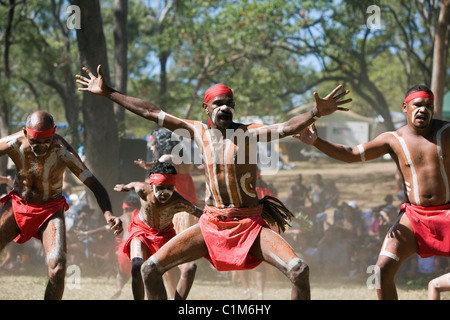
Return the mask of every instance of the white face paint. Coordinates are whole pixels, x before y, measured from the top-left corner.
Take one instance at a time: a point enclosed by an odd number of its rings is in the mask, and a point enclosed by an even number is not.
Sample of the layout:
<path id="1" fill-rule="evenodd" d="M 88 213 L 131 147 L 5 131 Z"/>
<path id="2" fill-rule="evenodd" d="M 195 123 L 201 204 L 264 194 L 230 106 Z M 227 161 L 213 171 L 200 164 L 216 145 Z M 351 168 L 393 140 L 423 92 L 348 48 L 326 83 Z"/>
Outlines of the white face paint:
<path id="1" fill-rule="evenodd" d="M 158 201 L 162 203 L 166 203 L 171 197 L 174 191 L 174 188 L 170 189 L 157 189 L 157 185 L 153 185 L 153 190 L 155 197 Z"/>
<path id="2" fill-rule="evenodd" d="M 48 150 L 49 150 L 51 143 L 52 142 L 46 143 L 31 143 L 30 141 L 30 146 L 34 155 L 37 157 L 42 157 L 46 155 Z"/>
<path id="3" fill-rule="evenodd" d="M 417 115 L 420 111 L 422 112 L 426 112 L 427 114 L 428 119 L 431 120 L 432 116 L 432 114 L 431 110 L 427 108 L 422 106 L 423 107 L 416 108 L 411 114 L 411 123 L 414 123 L 416 119 Z"/>
<path id="4" fill-rule="evenodd" d="M 211 119 L 212 123 L 216 125 L 216 121 L 217 115 L 219 111 L 227 111 L 234 115 L 234 108 L 230 107 L 226 105 L 222 105 L 214 109 L 212 113 Z"/>

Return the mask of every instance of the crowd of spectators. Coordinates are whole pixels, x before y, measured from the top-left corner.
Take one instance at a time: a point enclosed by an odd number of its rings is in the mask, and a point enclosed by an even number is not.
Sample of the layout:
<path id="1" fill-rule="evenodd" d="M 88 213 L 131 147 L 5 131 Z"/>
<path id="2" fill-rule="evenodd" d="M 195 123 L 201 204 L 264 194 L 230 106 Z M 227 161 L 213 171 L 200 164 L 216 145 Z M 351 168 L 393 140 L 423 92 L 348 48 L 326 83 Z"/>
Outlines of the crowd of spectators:
<path id="1" fill-rule="evenodd" d="M 361 210 L 356 201 L 339 202 L 339 194 L 334 182 L 330 180 L 325 181 L 318 173 L 313 178 L 309 187 L 303 184 L 303 178 L 300 174 L 289 191 L 285 202 L 288 207 L 296 216 L 285 236 L 297 253 L 307 262 L 311 269 L 311 275 L 339 277 L 343 278 L 360 277 L 367 277 L 367 268 L 376 264 L 379 252 L 386 235 L 398 216 L 400 206 L 394 204 L 394 197 L 388 193 L 385 197 L 383 203 L 368 210 Z M 406 261 L 396 277 L 408 284 L 424 284 L 435 276 L 445 273 L 450 266 L 446 257 L 438 257 L 422 258 L 416 254 Z"/>

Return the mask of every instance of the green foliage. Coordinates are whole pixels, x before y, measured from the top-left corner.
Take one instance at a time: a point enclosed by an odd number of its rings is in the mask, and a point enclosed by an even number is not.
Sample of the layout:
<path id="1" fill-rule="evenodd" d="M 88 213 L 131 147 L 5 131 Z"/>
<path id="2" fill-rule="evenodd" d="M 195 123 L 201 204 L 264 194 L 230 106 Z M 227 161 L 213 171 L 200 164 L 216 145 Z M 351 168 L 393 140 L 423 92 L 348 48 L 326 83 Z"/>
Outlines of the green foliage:
<path id="1" fill-rule="evenodd" d="M 353 91 L 352 110 L 374 117 L 385 109 L 398 110 L 405 90 L 412 84 L 429 82 L 431 76 L 433 37 L 439 9 L 431 6 L 428 1 L 391 1 L 382 0 L 314 1 L 250 0 L 240 1 L 228 0 L 142 1 L 136 0 L 128 2 L 128 69 L 129 73 L 128 94 L 152 101 L 168 112 L 193 119 L 207 120 L 201 107 L 204 91 L 214 83 L 224 83 L 233 89 L 237 104 L 236 117 L 248 114 L 262 115 L 271 114 L 279 116 L 280 121 L 286 120 L 286 111 L 312 100 L 312 91 L 317 90 L 322 96 L 341 82 Z M 59 20 L 55 17 L 50 1 L 26 0 L 18 3 L 15 12 L 9 65 L 13 76 L 9 79 L 3 78 L 5 65 L 1 64 L 0 97 L 11 106 L 11 121 L 21 121 L 27 113 L 40 107 L 55 114 L 58 121 L 64 121 L 65 114 L 62 101 L 48 81 L 62 78 L 61 67 L 68 63 L 74 75 L 80 71 L 75 30 L 69 30 L 70 52 L 62 54 L 65 43 L 58 22 L 65 23 L 68 1 L 54 1 L 60 5 Z M 114 0 L 101 0 L 103 25 L 108 47 L 111 71 L 113 75 L 113 38 Z M 156 125 L 126 112 L 126 128 L 138 137 L 149 133 Z M 366 9 L 372 4 L 380 7 L 382 29 L 368 30 L 366 24 L 369 14 Z M 0 4 L 0 30 L 6 29 L 7 2 Z M 160 76 L 161 66 L 159 58 L 168 55 L 166 84 Z M 0 33 L 0 54 L 5 49 L 3 33 Z M 379 91 L 385 101 L 385 106 L 375 95 Z M 27 79 L 34 87 L 34 94 L 32 87 L 22 79 Z M 80 103 L 83 95 L 77 94 Z"/>

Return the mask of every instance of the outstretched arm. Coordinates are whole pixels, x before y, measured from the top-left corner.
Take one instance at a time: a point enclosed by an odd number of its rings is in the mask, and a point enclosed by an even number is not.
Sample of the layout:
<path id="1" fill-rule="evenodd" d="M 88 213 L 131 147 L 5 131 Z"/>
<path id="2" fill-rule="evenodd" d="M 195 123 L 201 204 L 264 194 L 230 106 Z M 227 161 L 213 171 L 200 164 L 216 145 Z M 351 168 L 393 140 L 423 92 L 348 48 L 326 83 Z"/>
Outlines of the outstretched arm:
<path id="1" fill-rule="evenodd" d="M 263 125 L 253 125 L 249 128 L 259 137 L 265 136 L 268 141 L 291 135 L 297 134 L 315 122 L 319 117 L 331 114 L 336 111 L 348 111 L 348 109 L 340 106 L 346 104 L 352 101 L 352 99 L 340 100 L 351 91 L 347 90 L 340 93 L 337 92 L 342 89 L 342 85 L 339 85 L 330 93 L 325 98 L 320 98 L 318 94 L 314 91 L 315 105 L 311 110 L 296 116 L 283 123 L 265 126 Z"/>
<path id="2" fill-rule="evenodd" d="M 150 185 L 144 182 L 131 182 L 127 184 L 117 184 L 114 188 L 115 191 L 122 192 L 134 191 L 139 197 L 145 201 L 147 201 L 147 197 L 150 193 L 149 186 Z"/>
<path id="3" fill-rule="evenodd" d="M 350 163 L 375 159 L 384 155 L 385 154 L 390 152 L 389 135 L 387 132 L 380 135 L 373 140 L 369 142 L 352 147 L 339 144 L 335 144 L 320 138 L 314 124 L 312 126 L 305 129 L 298 134 L 293 136 L 308 145 L 312 145 L 330 157 L 342 161 Z"/>
<path id="4" fill-rule="evenodd" d="M 130 111 L 149 120 L 157 121 L 158 117 L 158 113 L 162 111 L 150 102 L 142 99 L 130 97 L 120 93 L 107 85 L 102 72 L 101 65 L 98 65 L 97 70 L 98 76 L 95 76 L 88 68 L 84 67 L 82 69 L 90 77 L 88 78 L 80 75 L 76 75 L 76 82 L 84 86 L 77 89 L 80 91 L 88 91 L 97 95 L 104 96 L 121 105 Z"/>
<path id="5" fill-rule="evenodd" d="M 88 77 L 80 75 L 76 75 L 76 82 L 84 86 L 77 89 L 80 91 L 86 91 L 103 96 L 122 106 L 128 110 L 146 119 L 156 122 L 161 126 L 173 131 L 179 128 L 184 128 L 189 130 L 192 134 L 193 130 L 187 122 L 183 120 L 166 113 L 150 102 L 145 100 L 125 95 L 115 90 L 107 85 L 102 73 L 101 64 L 97 68 L 98 77 L 96 76 L 87 68 L 83 66 L 82 70 L 87 73 Z"/>
<path id="6" fill-rule="evenodd" d="M 338 110 L 343 111 L 348 111 L 348 109 L 340 106 L 348 103 L 352 101 L 352 99 L 340 100 L 351 91 L 347 90 L 340 93 L 337 93 L 342 89 L 342 85 L 339 85 L 330 93 L 326 97 L 320 98 L 316 91 L 313 94 L 315 101 L 315 106 L 309 111 L 300 115 L 294 117 L 284 123 L 282 133 L 285 135 L 292 135 L 297 133 L 304 129 L 316 121 L 319 118 L 333 113 Z"/>

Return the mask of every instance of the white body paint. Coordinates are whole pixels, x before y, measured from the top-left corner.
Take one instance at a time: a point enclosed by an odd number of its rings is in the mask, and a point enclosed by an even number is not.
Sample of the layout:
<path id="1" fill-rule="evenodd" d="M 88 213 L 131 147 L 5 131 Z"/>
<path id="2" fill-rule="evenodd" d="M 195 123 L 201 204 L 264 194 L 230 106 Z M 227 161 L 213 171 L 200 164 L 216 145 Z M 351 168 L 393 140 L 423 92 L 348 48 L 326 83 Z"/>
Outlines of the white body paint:
<path id="1" fill-rule="evenodd" d="M 361 160 L 362 162 L 366 161 L 365 156 L 365 150 L 362 144 L 358 144 L 360 145 L 357 145 L 357 147 L 360 153 Z"/>
<path id="2" fill-rule="evenodd" d="M 420 197 L 418 179 L 417 173 L 410 154 L 406 143 L 403 137 L 401 137 L 395 132 L 390 132 L 397 140 L 399 142 L 409 166 L 411 171 L 413 187 L 414 190 L 413 195 L 414 193 L 415 204 L 420 206 Z"/>
<path id="3" fill-rule="evenodd" d="M 57 217 L 52 219 L 49 223 L 49 224 L 53 224 L 55 228 L 55 231 L 54 246 L 51 251 L 47 254 L 46 259 L 47 264 L 48 264 L 50 260 L 56 260 L 65 259 L 65 253 L 63 248 L 64 246 L 64 224 L 61 218 Z M 49 229 L 52 226 L 48 226 Z"/>

